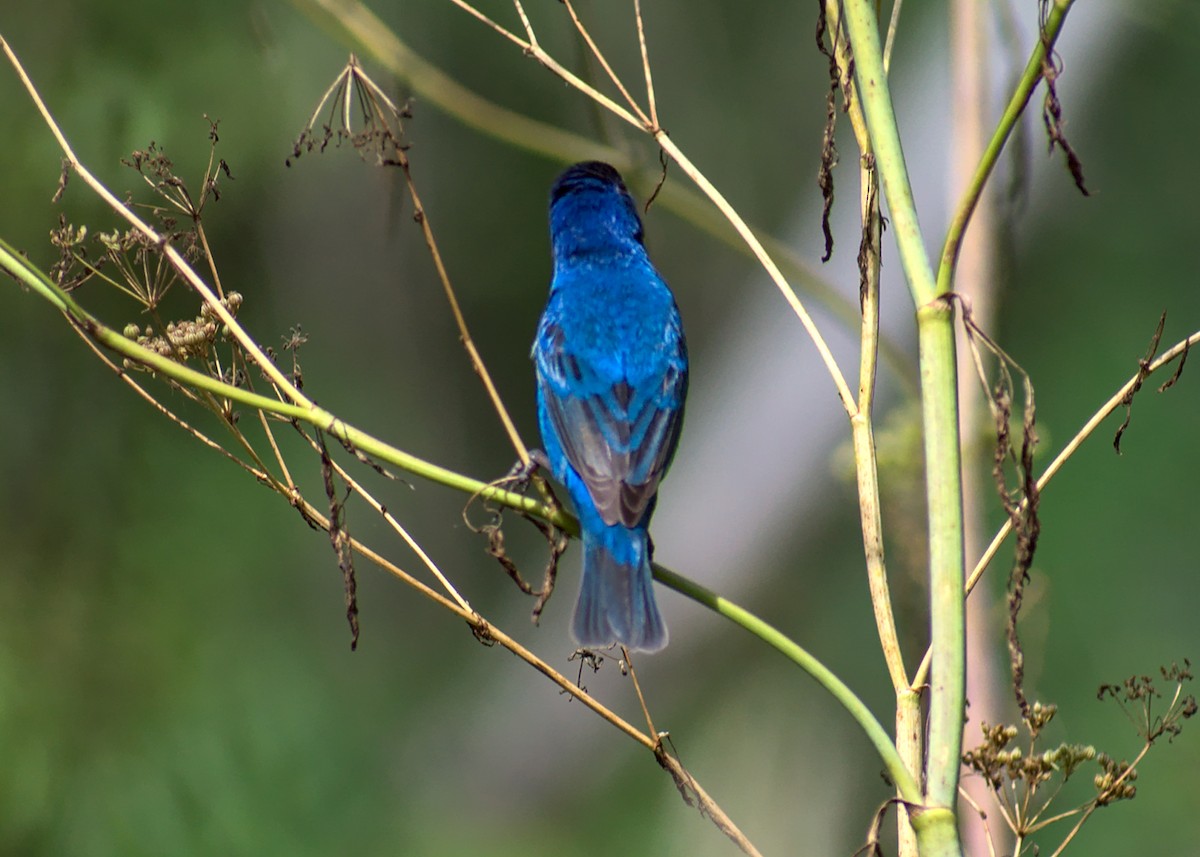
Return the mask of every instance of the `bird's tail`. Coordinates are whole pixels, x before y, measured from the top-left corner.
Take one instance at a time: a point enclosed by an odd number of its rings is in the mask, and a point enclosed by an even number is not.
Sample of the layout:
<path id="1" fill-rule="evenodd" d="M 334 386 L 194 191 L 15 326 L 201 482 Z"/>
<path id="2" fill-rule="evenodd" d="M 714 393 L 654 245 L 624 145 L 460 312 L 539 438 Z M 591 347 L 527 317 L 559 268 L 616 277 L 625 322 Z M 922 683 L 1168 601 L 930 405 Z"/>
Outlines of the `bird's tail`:
<path id="1" fill-rule="evenodd" d="M 583 533 L 584 558 L 581 588 L 573 620 L 573 634 L 581 646 L 599 648 L 618 642 L 631 650 L 654 652 L 666 647 L 668 632 L 655 602 L 647 530 L 614 525 Z"/>

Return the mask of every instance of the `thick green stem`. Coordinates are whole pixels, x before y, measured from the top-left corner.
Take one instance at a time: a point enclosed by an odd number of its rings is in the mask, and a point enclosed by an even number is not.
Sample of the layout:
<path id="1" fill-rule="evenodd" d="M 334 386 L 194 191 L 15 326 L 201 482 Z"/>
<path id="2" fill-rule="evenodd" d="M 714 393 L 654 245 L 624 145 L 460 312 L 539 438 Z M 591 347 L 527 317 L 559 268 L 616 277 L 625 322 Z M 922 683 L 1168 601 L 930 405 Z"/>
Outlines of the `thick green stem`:
<path id="1" fill-rule="evenodd" d="M 962 852 L 958 835 L 956 815 L 952 809 L 941 807 L 911 812 L 912 823 L 916 836 L 921 857 L 961 857 Z"/>
<path id="2" fill-rule="evenodd" d="M 918 327 L 926 465 L 926 487 L 929 516 L 931 635 L 933 649 L 927 770 L 927 799 L 930 806 L 951 808 L 956 805 L 965 703 L 965 639 L 964 556 L 960 446 L 956 385 L 956 365 L 952 307 L 948 300 L 939 299 L 918 309 Z"/>
<path id="3" fill-rule="evenodd" d="M 870 0 L 846 0 L 844 19 L 854 57 L 857 86 L 864 109 L 902 263 L 917 311 L 929 519 L 931 636 L 934 651 L 927 767 L 926 820 L 940 808 L 949 814 L 952 833 L 961 755 L 963 713 L 965 704 L 964 563 L 960 450 L 958 423 L 953 315 L 949 303 L 938 298 L 936 281 L 921 234 L 884 67 L 874 3 Z M 937 835 L 917 833 L 926 855 L 926 839 L 939 844 L 936 853 L 957 853 L 957 837 L 946 834 L 946 821 L 940 819 L 932 825 Z"/>

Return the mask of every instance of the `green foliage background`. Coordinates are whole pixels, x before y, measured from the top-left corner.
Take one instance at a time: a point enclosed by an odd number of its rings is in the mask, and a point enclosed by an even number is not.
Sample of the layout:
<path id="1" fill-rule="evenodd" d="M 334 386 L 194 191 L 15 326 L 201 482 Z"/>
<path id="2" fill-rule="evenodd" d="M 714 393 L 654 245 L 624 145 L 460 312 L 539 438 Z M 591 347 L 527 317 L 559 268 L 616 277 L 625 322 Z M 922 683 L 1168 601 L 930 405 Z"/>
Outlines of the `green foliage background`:
<path id="1" fill-rule="evenodd" d="M 132 398 L 42 302 L 8 282 L 0 291 L 0 854 L 730 854 L 731 845 L 683 805 L 653 761 L 514 659 L 480 647 L 463 627 L 380 573 L 360 565 L 363 641 L 350 653 L 337 568 L 325 537 L 306 528 L 291 509 Z M 12 2 L 0 16 L 0 29 L 19 54 L 83 160 L 118 193 L 141 181 L 117 160 L 155 139 L 195 183 L 208 157 L 206 114 L 220 120 L 220 151 L 235 175 L 205 219 L 225 284 L 247 295 L 241 318 L 268 345 L 302 324 L 306 390 L 325 407 L 412 452 L 486 479 L 505 473 L 514 458 L 467 363 L 397 178 L 369 168 L 348 152 L 283 162 L 318 96 L 345 60 L 345 49 L 286 3 Z M 1016 226 L 996 336 L 1034 377 L 1048 449 L 1056 450 L 1132 372 L 1164 308 L 1169 343 L 1200 327 L 1194 240 L 1197 161 L 1200 15 L 1187 3 L 1078 4 L 1059 50 L 1067 63 L 1060 90 L 1094 196 L 1083 200 L 1032 129 L 1033 199 Z M 1095 702 L 1095 687 L 1188 655 L 1200 661 L 1200 515 L 1195 504 L 1200 408 L 1194 365 L 1167 395 L 1142 392 L 1119 458 L 1103 433 L 1086 446 L 1043 498 L 1043 534 L 1025 626 L 1030 689 L 1062 707 L 1054 735 L 1132 757 L 1138 743 L 1117 709 Z M 683 760 L 765 853 L 852 853 L 885 789 L 865 741 L 808 679 L 694 607 L 666 594 L 669 619 L 680 617 L 669 653 L 640 667 L 658 727 L 671 729 Z M 816 259 L 816 169 L 824 76 L 807 5 L 702 3 L 646 10 L 664 124 L 749 220 L 785 236 L 797 205 L 810 220 L 797 250 Z M 527 440 L 536 442 L 528 348 L 549 275 L 544 194 L 558 166 L 476 135 L 417 99 L 409 128 L 415 174 L 477 342 Z M 768 565 L 738 569 L 748 604 L 813 648 L 888 718 L 890 700 L 867 605 L 852 490 L 807 473 L 832 493 L 815 542 L 776 535 Z M 578 97 L 446 3 L 425 0 L 374 7 L 421 54 L 496 102 L 592 135 L 597 119 Z M 541 629 L 528 627 L 528 608 L 461 522 L 462 497 L 436 486 L 375 486 L 478 608 L 570 669 L 565 624 L 574 590 L 574 551 Z M 654 256 L 680 295 L 700 387 L 721 370 L 715 356 L 747 301 L 752 264 L 656 209 L 647 224 Z M 1098 814 L 1075 845 L 1079 854 L 1191 853 L 1200 837 L 1195 781 L 1200 743 L 1188 732 L 1144 764 L 1138 800 Z M 11 72 L 1 70 L 0 234 L 48 266 L 59 155 Z M 927 63 L 945 67 L 943 5 L 932 2 L 905 19 L 895 62 L 899 90 Z M 583 7 L 607 45 L 632 63 L 629 10 L 597 2 Z M 71 221 L 109 230 L 113 219 L 75 182 L 62 205 Z M 380 522 L 360 511 L 351 529 L 417 568 Z M 608 670 L 585 681 L 633 718 L 629 687 Z M 129 307 L 92 284 L 83 300 L 119 329 Z M 560 9 L 538 9 L 548 35 L 572 56 Z M 937 136 L 945 114 L 901 114 L 902 130 L 931 122 Z M 535 541 L 513 534 L 529 566 L 539 562 Z M 709 500 L 735 507 L 755 486 Z M 848 157 L 839 205 L 854 200 Z M 316 489 L 320 475 L 313 461 L 297 478 Z M 195 302 L 178 290 L 179 317 L 195 314 Z M 851 256 L 857 235 L 840 234 L 839 254 Z M 687 432 L 677 468 L 705 468 L 687 455 Z M 1084 25 L 1103 28 L 1103 38 L 1075 38 Z M 899 268 L 885 235 L 885 267 Z M 936 208 L 939 189 L 917 189 Z M 821 371 L 813 353 L 799 373 Z"/>

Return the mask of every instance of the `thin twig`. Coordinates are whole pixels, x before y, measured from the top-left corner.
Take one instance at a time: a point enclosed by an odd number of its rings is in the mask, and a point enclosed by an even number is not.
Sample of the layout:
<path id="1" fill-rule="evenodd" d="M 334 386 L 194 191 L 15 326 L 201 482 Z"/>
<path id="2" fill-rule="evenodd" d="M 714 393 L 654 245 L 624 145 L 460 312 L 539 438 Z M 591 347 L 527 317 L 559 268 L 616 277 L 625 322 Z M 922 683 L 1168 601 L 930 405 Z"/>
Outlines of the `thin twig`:
<path id="1" fill-rule="evenodd" d="M 399 152 L 398 162 L 405 178 L 414 207 L 414 216 L 419 222 L 425 242 L 430 253 L 459 332 L 460 340 L 468 354 L 473 369 L 479 377 L 511 443 L 522 463 L 528 465 L 530 461 L 528 450 L 521 438 L 502 400 L 471 335 L 432 230 L 428 215 L 423 205 L 412 177 L 409 160 L 403 152 Z"/>
<path id="2" fill-rule="evenodd" d="M 647 723 L 649 734 L 658 736 L 648 709 L 636 672 L 633 662 L 626 647 L 622 646 L 621 651 L 633 683 L 636 695 Z"/>
<path id="3" fill-rule="evenodd" d="M 903 0 L 893 0 L 893 1 L 885 43 L 883 55 L 883 64 L 885 72 L 890 71 L 890 65 L 892 53 L 895 43 L 898 27 L 899 18 L 903 3 Z"/>
<path id="4" fill-rule="evenodd" d="M 659 743 L 659 751 L 655 753 L 659 764 L 671 775 L 682 798 L 690 806 L 695 806 L 703 817 L 707 818 L 733 842 L 744 853 L 750 857 L 761 857 L 761 853 L 691 775 L 677 758 L 665 752 Z"/>
<path id="5" fill-rule="evenodd" d="M 354 55 L 338 78 L 346 83 L 336 90 L 343 101 L 344 114 L 342 131 L 353 136 L 349 104 L 355 98 L 361 102 L 364 114 L 380 124 L 384 140 L 392 143 L 382 155 L 382 163 L 401 168 L 414 208 L 414 220 L 418 223 L 452 313 L 462 343 L 474 370 L 480 379 L 499 419 L 522 464 L 528 468 L 530 464 L 529 452 L 503 402 L 471 334 L 434 234 L 428 213 L 417 190 L 411 167 L 411 163 L 401 139 L 403 129 L 400 123 L 402 111 L 358 64 Z M 554 500 L 543 479 L 535 475 L 534 482 L 544 502 L 551 506 Z M 317 116 L 325 108 L 323 102 L 317 106 Z M 310 124 L 305 133 L 313 128 Z"/>
<path id="6" fill-rule="evenodd" d="M 655 130 L 660 128 L 659 118 L 657 112 L 656 99 L 644 28 L 644 24 L 641 6 L 641 0 L 634 0 L 634 7 L 648 102 L 650 121 Z"/>
<path id="7" fill-rule="evenodd" d="M 873 434 L 873 407 L 879 348 L 879 281 L 882 253 L 881 241 L 882 231 L 878 175 L 872 146 L 852 72 L 853 60 L 843 26 L 839 0 L 827 0 L 825 7 L 826 24 L 830 32 L 831 48 L 839 76 L 838 87 L 842 92 L 860 153 L 860 215 L 862 231 L 857 262 L 860 270 L 860 357 L 857 410 L 851 417 L 851 423 L 864 549 L 871 599 L 882 650 L 894 690 L 898 695 L 910 687 L 896 628 L 886 568 L 876 446 Z"/>
<path id="8" fill-rule="evenodd" d="M 960 798 L 970 806 L 975 812 L 979 816 L 983 829 L 988 850 L 989 857 L 997 857 L 993 840 L 987 820 L 987 814 L 972 797 L 968 791 L 960 785 L 959 792 Z"/>
<path id="9" fill-rule="evenodd" d="M 790 306 L 813 342 L 834 383 L 840 400 L 849 418 L 857 414 L 857 404 L 841 370 L 828 345 L 809 313 L 776 264 L 746 223 L 720 192 L 661 129 L 653 135 L 658 143 L 723 214 L 742 238 Z"/>
<path id="10" fill-rule="evenodd" d="M 615 85 L 630 107 L 637 116 L 646 130 L 651 131 L 657 128 L 656 123 L 652 123 L 624 85 L 594 41 L 575 11 L 572 3 L 568 0 L 561 0 L 578 32 L 611 81 Z"/>
<path id="11" fill-rule="evenodd" d="M 330 462 L 334 470 L 352 491 L 364 499 L 401 537 L 459 606 L 463 610 L 469 613 L 475 612 L 467 601 L 450 582 L 420 545 L 400 522 L 354 478 L 339 464 L 331 459 Z M 297 429 L 314 450 L 320 452 L 317 440 L 297 427 Z"/>
<path id="12" fill-rule="evenodd" d="M 840 89 L 859 150 L 861 235 L 857 260 L 860 274 L 860 356 L 857 411 L 851 418 L 852 435 L 865 561 L 873 612 L 884 658 L 896 697 L 896 747 L 906 767 L 916 775 L 922 770 L 923 742 L 920 708 L 920 690 L 910 685 L 897 632 L 886 566 L 876 443 L 873 432 L 873 408 L 879 352 L 879 288 L 882 257 L 882 222 L 879 181 L 873 148 L 853 74 L 853 58 L 841 19 L 841 0 L 827 0 L 824 11 Z M 896 814 L 899 856 L 906 857 L 919 853 L 908 802 L 899 799 Z"/>
<path id="13" fill-rule="evenodd" d="M 514 4 L 523 26 L 530 44 L 535 45 L 537 44 L 536 34 L 520 0 L 514 0 Z"/>

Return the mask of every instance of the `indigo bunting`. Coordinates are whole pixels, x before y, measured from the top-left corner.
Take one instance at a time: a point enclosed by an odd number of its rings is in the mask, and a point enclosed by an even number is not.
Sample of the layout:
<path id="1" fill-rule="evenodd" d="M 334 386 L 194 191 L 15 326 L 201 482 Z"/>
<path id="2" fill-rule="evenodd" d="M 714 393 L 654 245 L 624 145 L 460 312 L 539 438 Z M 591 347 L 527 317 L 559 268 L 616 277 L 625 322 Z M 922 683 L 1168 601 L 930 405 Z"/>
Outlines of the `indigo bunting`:
<path id="1" fill-rule="evenodd" d="M 573 634 L 581 645 L 596 648 L 619 642 L 632 650 L 655 652 L 667 645 L 668 633 L 653 596 L 649 526 L 660 483 L 671 462 L 680 432 L 688 381 L 687 349 L 675 298 L 650 261 L 643 243 L 643 228 L 633 200 L 616 169 L 599 161 L 572 165 L 556 179 L 551 189 L 549 217 L 553 262 L 549 299 L 538 327 L 532 355 L 536 365 L 538 418 L 546 460 L 556 479 L 567 488 L 580 522 L 584 555 L 581 587 L 573 621 Z"/>

